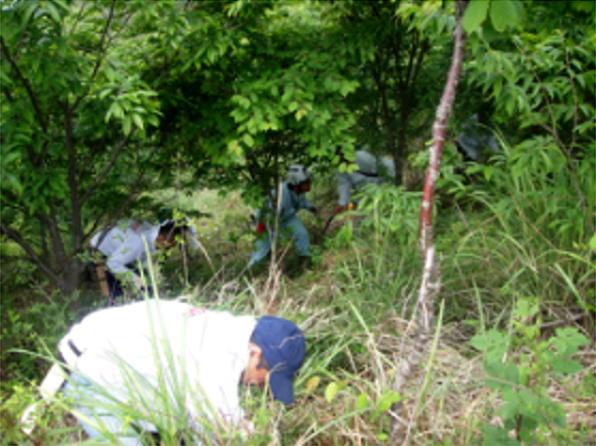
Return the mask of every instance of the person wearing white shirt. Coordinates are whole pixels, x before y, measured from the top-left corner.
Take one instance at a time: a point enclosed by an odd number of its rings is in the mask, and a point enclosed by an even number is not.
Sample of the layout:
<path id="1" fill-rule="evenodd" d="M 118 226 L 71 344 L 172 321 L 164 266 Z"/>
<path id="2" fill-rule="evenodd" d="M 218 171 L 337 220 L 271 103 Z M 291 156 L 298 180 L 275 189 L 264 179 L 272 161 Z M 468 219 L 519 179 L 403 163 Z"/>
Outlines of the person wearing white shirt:
<path id="1" fill-rule="evenodd" d="M 170 249 L 177 244 L 176 237 L 185 230 L 185 226 L 176 225 L 174 221 L 168 221 L 161 225 L 151 225 L 146 222 L 137 222 L 133 220 L 127 222 L 123 221 L 111 229 L 101 231 L 94 235 L 89 245 L 92 252 L 96 251 L 106 259 L 106 277 L 110 293 L 110 302 L 114 303 L 114 298 L 123 295 L 122 278 L 128 275 L 128 280 L 141 292 L 144 288 L 143 281 L 136 266 L 137 261 L 140 261 L 142 267 L 146 266 L 148 261 L 148 254 L 152 253 L 157 249 Z"/>
<path id="2" fill-rule="evenodd" d="M 339 150 L 335 153 L 339 153 L 341 161 L 350 165 L 356 165 L 357 169 L 351 172 L 337 173 L 339 199 L 333 214 L 338 215 L 349 207 L 352 191 L 358 192 L 364 186 L 368 184 L 379 184 L 390 178 L 395 178 L 395 172 L 393 162 L 389 159 L 384 157 L 380 159 L 381 169 L 379 169 L 379 163 L 375 156 L 364 150 L 359 150 L 355 152 L 355 161 L 351 162 L 347 160 L 343 154 Z"/>
<path id="3" fill-rule="evenodd" d="M 190 239 L 190 243 L 194 251 L 198 251 L 200 247 L 198 240 L 198 234 L 193 222 L 190 218 L 186 216 L 182 218 L 187 229 L 187 233 Z M 170 220 L 174 220 L 174 212 L 170 208 L 164 207 L 159 210 L 157 217 L 160 224 L 164 224 Z M 181 219 L 176 219 L 180 222 L 181 222 Z"/>
<path id="4" fill-rule="evenodd" d="M 142 445 L 139 431 L 157 432 L 167 426 L 184 430 L 195 438 L 186 438 L 186 444 L 199 444 L 199 439 L 220 428 L 250 431 L 250 425 L 245 418 L 238 392 L 239 385 L 269 385 L 274 397 L 286 405 L 294 402 L 293 379 L 304 361 L 306 344 L 302 331 L 289 320 L 265 315 L 258 320 L 251 316 L 236 316 L 231 313 L 207 310 L 176 301 L 147 300 L 127 305 L 100 310 L 90 314 L 72 328 L 59 344 L 59 349 L 73 372 L 64 392 L 67 397 L 74 399 L 74 413 L 89 436 L 97 439 L 116 440 L 125 445 Z"/>

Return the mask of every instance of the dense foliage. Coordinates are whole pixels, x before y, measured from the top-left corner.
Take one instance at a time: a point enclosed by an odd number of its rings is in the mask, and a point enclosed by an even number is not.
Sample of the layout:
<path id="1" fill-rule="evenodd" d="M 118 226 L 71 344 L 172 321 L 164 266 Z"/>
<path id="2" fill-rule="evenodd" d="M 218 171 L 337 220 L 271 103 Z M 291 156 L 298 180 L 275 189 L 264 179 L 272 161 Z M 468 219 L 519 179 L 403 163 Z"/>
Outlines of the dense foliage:
<path id="1" fill-rule="evenodd" d="M 491 444 L 556 444 L 594 441 L 595 426 L 584 416 L 596 405 L 593 359 L 596 256 L 596 38 L 594 1 L 471 1 L 462 20 L 469 38 L 437 190 L 435 237 L 442 278 L 438 327 L 422 373 L 399 395 L 390 386 L 398 358 L 406 355 L 422 265 L 418 243 L 421 177 L 430 157 L 424 149 L 449 67 L 454 23 L 452 2 L 403 0 L 394 2 L 120 1 L 19 0 L 3 3 L 0 18 L 2 113 L 0 119 L 1 339 L 2 436 L 18 444 L 76 442 L 80 431 L 64 414 L 64 403 L 55 400 L 31 438 L 23 437 L 17 417 L 35 396 L 35 383 L 44 376 L 57 341 L 71 323 L 98 305 L 96 286 L 83 275 L 87 242 L 99 228 L 126 217 L 155 219 L 155 210 L 165 205 L 189 216 L 211 214 L 195 220 L 202 248 L 198 254 L 176 253 L 164 263 L 163 297 L 185 293 L 202 305 L 256 314 L 280 314 L 302 324 L 308 335 L 309 359 L 297 383 L 299 404 L 284 413 L 273 403 L 245 395 L 257 428 L 251 444 L 374 444 L 388 440 L 390 406 L 398 401 L 408 407 L 407 434 L 414 444 Z M 316 174 L 313 200 L 324 216 L 303 218 L 317 244 L 313 248 L 314 272 L 298 275 L 288 245 L 281 243 L 281 280 L 275 269 L 244 272 L 255 239 L 247 216 L 294 161 L 311 164 Z M 337 145 L 346 152 L 366 146 L 379 156 L 391 156 L 397 171 L 396 184 L 370 188 L 356 210 L 335 221 L 324 235 L 321 230 L 336 199 Z M 485 129 L 494 133 L 502 150 L 466 164 L 455 148 L 461 124 L 475 113 L 491 116 Z M 155 418 L 163 440 L 175 444 L 188 426 L 178 426 L 178 433 Z"/>

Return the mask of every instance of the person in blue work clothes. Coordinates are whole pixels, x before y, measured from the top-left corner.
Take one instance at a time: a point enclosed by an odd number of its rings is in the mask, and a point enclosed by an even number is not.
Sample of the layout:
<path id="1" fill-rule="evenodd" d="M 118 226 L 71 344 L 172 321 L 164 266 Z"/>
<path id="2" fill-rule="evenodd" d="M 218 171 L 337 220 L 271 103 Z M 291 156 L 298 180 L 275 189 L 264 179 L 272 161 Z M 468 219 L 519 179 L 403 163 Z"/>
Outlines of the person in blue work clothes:
<path id="1" fill-rule="evenodd" d="M 491 131 L 486 125 L 488 121 L 486 113 L 476 113 L 466 121 L 462 127 L 462 130 L 458 137 L 457 144 L 457 151 L 462 154 L 464 161 L 479 162 L 483 154 L 490 154 L 490 152 L 499 152 L 500 148 Z"/>
<path id="2" fill-rule="evenodd" d="M 298 254 L 307 265 L 310 260 L 310 240 L 308 231 L 296 214 L 303 208 L 315 214 L 317 210 L 304 195 L 311 190 L 312 180 L 312 173 L 304 166 L 297 163 L 289 167 L 286 181 L 281 184 L 281 198 L 278 219 L 280 229 L 284 228 L 290 231 Z M 271 242 L 270 237 L 275 228 L 275 222 L 266 218 L 268 214 L 274 213 L 277 205 L 277 189 L 272 189 L 271 196 L 264 208 L 257 211 L 257 232 L 260 236 L 256 243 L 256 248 L 253 252 L 249 263 L 249 267 L 253 265 L 265 257 L 271 251 Z"/>
<path id="3" fill-rule="evenodd" d="M 362 187 L 368 184 L 380 184 L 387 181 L 391 178 L 395 178 L 395 172 L 392 160 L 383 157 L 378 162 L 376 157 L 370 153 L 364 150 L 359 150 L 355 152 L 355 160 L 351 163 L 338 149 L 336 152 L 340 157 L 341 162 L 350 165 L 356 165 L 357 169 L 350 172 L 338 172 L 337 178 L 338 184 L 338 193 L 339 197 L 338 202 L 334 210 L 334 214 L 337 215 L 347 210 L 350 203 L 352 192 L 359 192 Z"/>

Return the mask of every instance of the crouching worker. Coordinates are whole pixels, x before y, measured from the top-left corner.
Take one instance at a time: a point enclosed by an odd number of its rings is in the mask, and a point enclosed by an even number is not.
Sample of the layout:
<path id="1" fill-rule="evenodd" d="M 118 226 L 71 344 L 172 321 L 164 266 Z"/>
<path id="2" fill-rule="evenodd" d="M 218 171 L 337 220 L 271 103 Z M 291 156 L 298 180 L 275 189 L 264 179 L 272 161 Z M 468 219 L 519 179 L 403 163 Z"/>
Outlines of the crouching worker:
<path id="1" fill-rule="evenodd" d="M 148 262 L 147 248 L 151 254 L 157 249 L 170 249 L 177 244 L 176 237 L 183 234 L 186 229 L 186 225 L 178 225 L 170 220 L 161 225 L 150 225 L 146 223 L 142 224 L 134 221 L 124 222 L 108 230 L 99 231 L 91 240 L 89 247 L 92 255 L 96 262 L 105 261 L 105 278 L 107 282 L 109 294 L 109 303 L 113 304 L 116 298 L 124 294 L 122 280 L 126 280 L 133 284 L 138 293 L 144 295 L 144 284 L 137 266 L 137 259 L 143 268 Z"/>
<path id="2" fill-rule="evenodd" d="M 308 231 L 296 214 L 303 208 L 313 213 L 317 212 L 316 208 L 310 203 L 305 194 L 311 190 L 312 180 L 312 173 L 303 165 L 296 164 L 289 167 L 286 181 L 281 184 L 281 199 L 278 217 L 279 229 L 285 228 L 289 230 L 299 256 L 308 263 L 310 259 L 310 240 Z M 271 242 L 270 238 L 275 228 L 275 222 L 267 219 L 267 215 L 274 215 L 277 204 L 277 189 L 272 189 L 271 197 L 267 202 L 264 209 L 259 209 L 256 214 L 257 224 L 257 232 L 260 236 L 256 244 L 256 249 L 252 254 L 249 264 L 250 267 L 265 257 L 271 251 Z"/>
<path id="3" fill-rule="evenodd" d="M 262 387 L 268 384 L 275 398 L 285 404 L 294 403 L 293 379 L 304 361 L 306 344 L 303 333 L 294 323 L 282 318 L 263 316 L 257 321 L 253 316 L 235 316 L 227 312 L 212 311 L 173 301 L 147 300 L 123 306 L 100 310 L 89 315 L 71 329 L 59 344 L 59 349 L 72 371 L 64 392 L 75 416 L 91 438 L 116 444 L 142 445 L 142 432 L 159 433 L 161 444 L 238 444 L 252 429 L 240 406 L 239 387 L 253 385 Z"/>
<path id="4" fill-rule="evenodd" d="M 340 162 L 351 166 L 355 165 L 358 168 L 350 173 L 346 172 L 338 172 L 337 176 L 339 197 L 337 205 L 334 210 L 334 215 L 338 215 L 348 209 L 350 202 L 352 191 L 358 194 L 362 187 L 368 184 L 381 184 L 395 178 L 395 172 L 393 163 L 390 159 L 382 157 L 378 162 L 376 157 L 370 153 L 364 150 L 355 151 L 355 161 L 349 161 L 345 156 L 342 151 L 338 148 L 335 153 L 340 157 Z"/>

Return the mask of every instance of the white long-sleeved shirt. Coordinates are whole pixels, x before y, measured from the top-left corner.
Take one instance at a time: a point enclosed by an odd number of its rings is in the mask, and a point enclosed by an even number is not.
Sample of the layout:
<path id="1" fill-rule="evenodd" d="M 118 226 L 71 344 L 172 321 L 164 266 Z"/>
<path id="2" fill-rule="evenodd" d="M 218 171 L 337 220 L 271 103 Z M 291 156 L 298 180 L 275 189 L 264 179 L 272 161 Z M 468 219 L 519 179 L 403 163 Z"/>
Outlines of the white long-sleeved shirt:
<path id="1" fill-rule="evenodd" d="M 178 401 L 185 401 L 185 410 L 193 422 L 209 420 L 210 424 L 218 420 L 238 427 L 243 418 L 238 392 L 239 380 L 249 361 L 249 340 L 257 321 L 251 316 L 235 316 L 227 312 L 211 311 L 172 301 L 152 300 L 94 312 L 75 325 L 60 342 L 60 350 L 67 349 L 70 340 L 82 354 L 77 361 L 76 369 L 84 378 L 99 385 L 113 397 L 148 414 L 147 420 L 161 413 L 166 413 L 166 407 Z M 146 421 L 143 426 L 149 430 L 156 430 L 153 425 Z"/>
<path id="2" fill-rule="evenodd" d="M 194 225 L 191 220 L 187 217 L 185 218 L 188 228 L 188 232 L 190 240 L 191 245 L 194 250 L 197 251 L 199 250 L 200 246 L 198 242 L 198 234 L 196 229 Z"/>
<path id="3" fill-rule="evenodd" d="M 349 173 L 338 173 L 338 190 L 339 196 L 338 205 L 347 206 L 350 201 L 352 188 L 357 191 L 365 185 L 373 183 L 378 184 L 384 179 L 380 174 L 375 156 L 364 150 L 360 150 L 355 153 L 356 157 L 355 162 L 359 169 Z M 393 162 L 386 158 L 381 158 L 382 169 L 387 176 L 395 177 L 395 172 Z"/>
<path id="4" fill-rule="evenodd" d="M 144 240 L 150 253 L 155 252 L 155 244 L 159 231 L 159 226 L 150 225 L 148 222 L 139 223 L 133 220 L 128 222 L 121 222 L 107 233 L 98 247 L 97 244 L 104 231 L 97 232 L 91 240 L 90 245 L 98 250 L 107 257 L 107 266 L 109 270 L 115 273 L 125 273 L 130 270 L 126 265 L 140 260 L 142 265 L 146 265 L 148 258 Z"/>

